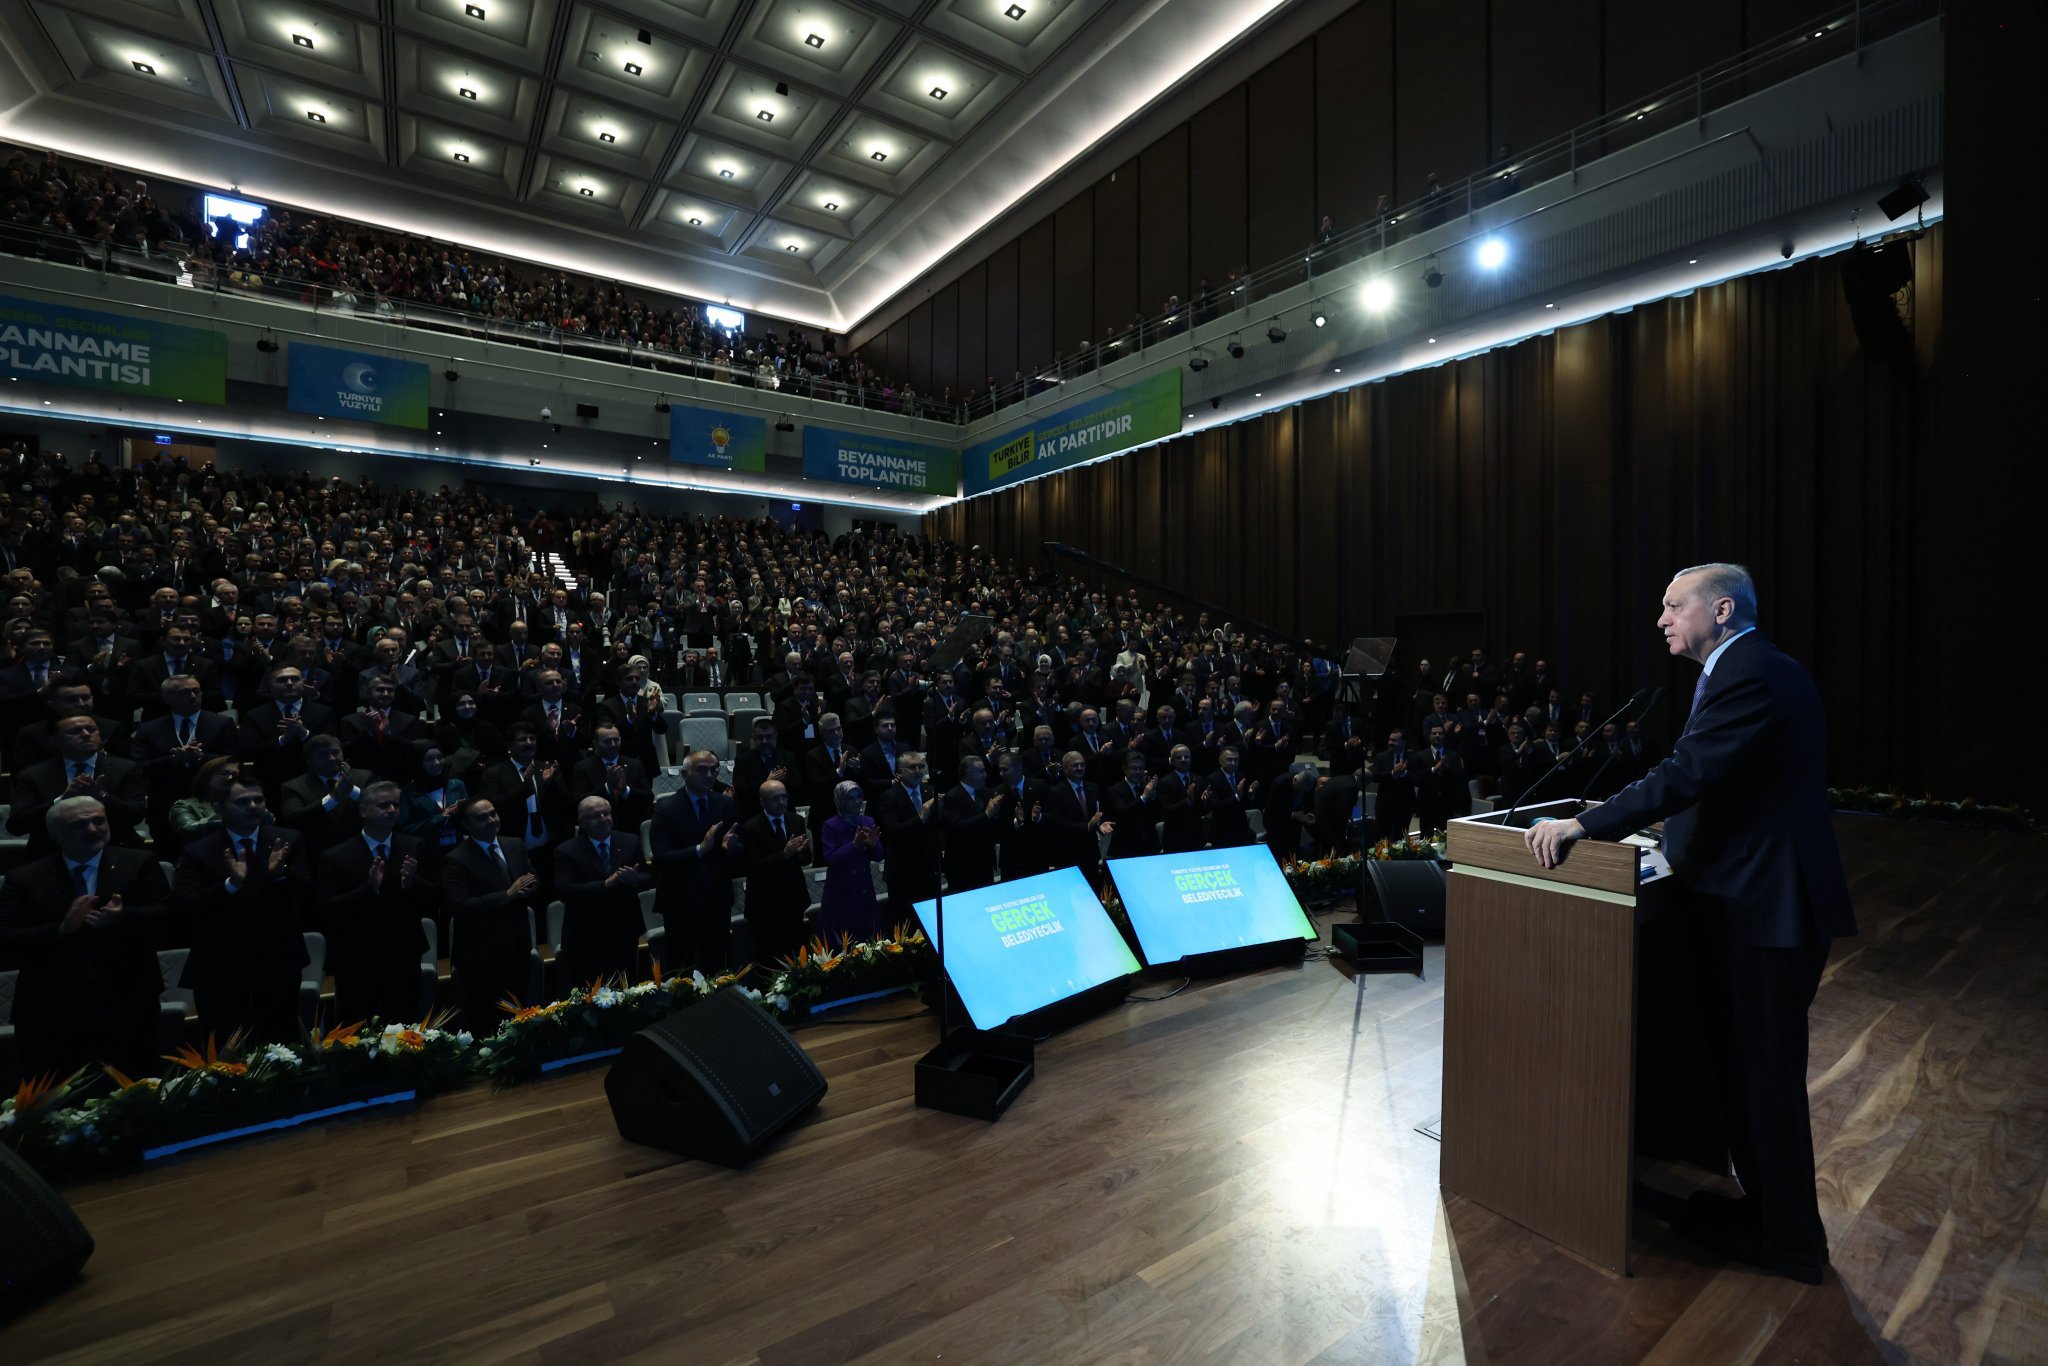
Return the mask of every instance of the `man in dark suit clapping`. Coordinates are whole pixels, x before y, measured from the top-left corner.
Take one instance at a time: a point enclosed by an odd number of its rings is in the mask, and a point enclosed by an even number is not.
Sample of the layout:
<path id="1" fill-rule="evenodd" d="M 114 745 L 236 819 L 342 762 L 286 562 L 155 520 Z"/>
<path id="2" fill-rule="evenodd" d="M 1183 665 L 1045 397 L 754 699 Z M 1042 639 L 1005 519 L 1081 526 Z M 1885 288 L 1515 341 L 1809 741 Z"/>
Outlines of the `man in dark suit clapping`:
<path id="1" fill-rule="evenodd" d="M 802 871 L 810 856 L 810 839 L 791 814 L 786 784 L 771 779 L 760 786 L 758 813 L 741 827 L 747 886 L 745 915 L 752 939 L 752 962 L 765 970 L 794 955 L 804 941 L 804 917 L 810 903 L 809 885 Z"/>
<path id="2" fill-rule="evenodd" d="M 109 823 L 111 843 L 125 847 L 140 846 L 135 831 L 147 808 L 146 778 L 141 765 L 103 753 L 98 721 L 87 713 L 74 713 L 55 720 L 58 755 L 17 772 L 8 824 L 11 833 L 27 836 L 29 857 L 42 857 L 52 846 L 45 821 L 47 810 L 65 797 L 90 796 L 102 804 Z"/>
<path id="3" fill-rule="evenodd" d="M 1124 756 L 1125 776 L 1103 792 L 1103 804 L 1113 827 L 1108 853 L 1109 858 L 1144 856 L 1161 852 L 1158 826 L 1164 806 L 1160 782 L 1149 774 L 1146 755 L 1138 749 L 1128 749 Z"/>
<path id="4" fill-rule="evenodd" d="M 1099 788 L 1086 780 L 1091 761 L 1080 750 L 1073 750 L 1064 755 L 1062 777 L 1047 786 L 1045 806 L 1048 820 L 1054 831 L 1051 862 L 1053 867 L 1079 867 L 1092 887 L 1100 888 L 1103 871 L 1099 834 L 1114 834 L 1114 826 L 1103 807 Z"/>
<path id="5" fill-rule="evenodd" d="M 1251 805 L 1258 800 L 1261 784 L 1240 771 L 1240 753 L 1235 746 L 1227 745 L 1218 752 L 1218 769 L 1207 778 L 1202 790 L 1200 803 L 1206 816 L 1208 845 L 1217 848 L 1251 845 L 1255 842 L 1248 815 Z"/>
<path id="6" fill-rule="evenodd" d="M 272 1042 L 297 1039 L 302 1031 L 297 1005 L 301 972 L 308 960 L 302 932 L 302 915 L 312 893 L 312 858 L 298 832 L 269 823 L 262 786 L 253 778 L 233 780 L 222 808 L 222 833 L 187 844 L 177 865 L 172 901 L 180 919 L 190 925 L 191 947 L 180 984 L 193 990 L 201 1024 L 209 1035 L 223 1042 L 238 1029 Z"/>
<path id="7" fill-rule="evenodd" d="M 696 750 L 686 757 L 683 788 L 657 802 L 650 831 L 657 890 L 657 909 L 662 917 L 673 971 L 700 969 L 712 974 L 728 966 L 734 877 L 738 873 L 742 851 L 737 808 L 731 795 L 716 790 L 719 760 L 710 750 Z"/>
<path id="8" fill-rule="evenodd" d="M 201 687 L 196 679 L 184 674 L 165 680 L 160 693 L 168 712 L 138 724 L 131 742 L 131 755 L 145 770 L 148 792 L 148 824 L 157 849 L 169 850 L 176 847 L 170 821 L 170 806 L 191 794 L 192 780 L 199 766 L 208 759 L 234 753 L 238 742 L 237 726 L 225 716 L 201 710 Z"/>
<path id="9" fill-rule="evenodd" d="M 360 835 L 328 850 L 319 857 L 318 909 L 321 927 L 328 937 L 328 966 L 335 980 L 335 1024 L 371 1019 L 415 1023 L 420 1017 L 420 964 L 427 945 L 421 917 L 432 915 L 437 897 L 421 871 L 426 849 L 418 837 L 396 833 L 402 792 L 395 782 L 373 782 L 364 789 L 359 803 Z"/>
<path id="10" fill-rule="evenodd" d="M 1555 867 L 1579 838 L 1614 839 L 1663 819 L 1665 852 L 1696 921 L 1711 927 L 1721 949 L 1704 963 L 1722 1045 L 1733 1165 L 1745 1193 L 1740 1200 L 1695 1199 L 1680 1227 L 1717 1251 L 1809 1284 L 1821 1284 L 1828 1253 L 1818 1208 L 1807 1091 L 1808 1011 L 1834 938 L 1857 933 L 1834 833 L 1827 788 L 1825 716 L 1817 689 L 1803 668 L 1757 631 L 1756 593 L 1750 574 L 1738 564 L 1708 564 L 1681 571 L 1666 588 L 1658 624 L 1672 654 L 1703 665 L 1689 719 L 1671 754 L 1640 780 L 1576 818 L 1534 824 L 1524 837 L 1540 866 Z"/>
<path id="11" fill-rule="evenodd" d="M 636 975 L 638 946 L 644 923 L 640 910 L 640 892 L 654 877 L 644 861 L 637 834 L 615 823 L 615 807 L 605 796 L 585 795 L 576 807 L 577 834 L 555 850 L 556 892 L 565 909 L 560 943 L 555 946 L 564 989 L 601 980 L 631 982 Z"/>
<path id="12" fill-rule="evenodd" d="M 1407 746 L 1405 732 L 1397 727 L 1389 733 L 1388 747 L 1375 756 L 1371 774 L 1377 783 L 1376 823 L 1384 836 L 1398 841 L 1405 836 L 1409 822 L 1415 813 L 1418 762 Z"/>
<path id="13" fill-rule="evenodd" d="M 494 1034 L 505 1018 L 499 1003 L 508 999 L 527 1003 L 535 992 L 531 969 L 532 919 L 540 884 L 528 864 L 525 847 L 518 840 L 500 840 L 500 817 L 489 798 L 474 798 L 465 804 L 459 819 L 466 838 L 442 858 L 441 892 L 451 923 L 450 953 L 466 1028 L 479 1038 Z"/>
<path id="14" fill-rule="evenodd" d="M 967 753 L 959 757 L 959 784 L 942 795 L 938 812 L 944 835 L 944 864 L 948 888 L 954 892 L 989 886 L 995 882 L 998 827 L 996 817 L 1002 805 L 1003 794 L 989 790 L 986 761 L 978 754 Z"/>
<path id="15" fill-rule="evenodd" d="M 138 1077 L 155 1073 L 155 1033 L 162 986 L 152 923 L 164 914 L 171 896 L 156 858 L 145 850 L 111 848 L 106 808 L 93 797 L 59 799 L 45 814 L 46 832 L 56 852 L 13 869 L 0 887 L 0 952 L 20 966 L 12 1012 L 23 1077 L 64 1077 L 93 1060 L 103 1061 Z"/>
<path id="16" fill-rule="evenodd" d="M 1206 843 L 1200 794 L 1203 781 L 1193 770 L 1193 751 L 1188 744 L 1175 744 L 1169 752 L 1167 770 L 1159 776 L 1157 789 L 1161 824 L 1161 852 L 1176 853 L 1200 850 Z"/>
<path id="17" fill-rule="evenodd" d="M 885 850 L 884 877 L 889 897 L 888 916 L 897 921 L 912 921 L 914 902 L 936 897 L 939 883 L 943 826 L 936 813 L 937 797 L 928 784 L 924 755 L 906 749 L 899 753 L 897 780 L 888 785 L 876 807 L 875 818 L 881 830 Z"/>
<path id="18" fill-rule="evenodd" d="M 569 775 L 569 794 L 578 803 L 590 796 L 601 796 L 608 801 L 615 823 L 635 833 L 642 822 L 651 819 L 654 803 L 651 779 L 639 760 L 625 754 L 622 728 L 608 719 L 597 724 L 592 752 L 577 762 Z"/>

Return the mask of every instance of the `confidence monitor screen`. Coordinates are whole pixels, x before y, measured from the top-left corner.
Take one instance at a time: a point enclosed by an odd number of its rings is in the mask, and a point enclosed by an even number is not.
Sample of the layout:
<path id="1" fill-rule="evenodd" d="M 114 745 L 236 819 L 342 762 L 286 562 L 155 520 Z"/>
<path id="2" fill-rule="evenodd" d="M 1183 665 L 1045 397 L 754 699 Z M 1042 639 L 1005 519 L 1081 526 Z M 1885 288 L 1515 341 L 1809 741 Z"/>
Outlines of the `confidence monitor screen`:
<path id="1" fill-rule="evenodd" d="M 944 901 L 945 969 L 976 1027 L 985 1030 L 1138 971 L 1140 966 L 1078 868 L 1070 868 L 946 896 Z M 937 945 L 936 901 L 917 901 L 913 907 L 928 937 Z"/>
<path id="2" fill-rule="evenodd" d="M 1174 854 L 1115 859 L 1107 864 L 1147 963 L 1155 965 L 1169 964 L 1193 956 L 1290 939 L 1315 940 L 1316 933 L 1268 846 L 1254 845 Z"/>

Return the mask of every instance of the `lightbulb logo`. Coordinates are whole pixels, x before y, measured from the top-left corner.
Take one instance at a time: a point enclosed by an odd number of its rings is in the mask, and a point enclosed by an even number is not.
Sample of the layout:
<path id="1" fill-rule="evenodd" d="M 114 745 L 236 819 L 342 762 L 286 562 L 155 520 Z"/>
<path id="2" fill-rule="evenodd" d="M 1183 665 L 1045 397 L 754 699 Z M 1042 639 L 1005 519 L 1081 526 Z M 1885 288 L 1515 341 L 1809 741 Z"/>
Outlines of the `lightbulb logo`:
<path id="1" fill-rule="evenodd" d="M 709 437 L 715 450 L 720 457 L 724 456 L 727 448 L 732 439 L 732 435 L 728 428 L 721 424 L 710 429 Z"/>

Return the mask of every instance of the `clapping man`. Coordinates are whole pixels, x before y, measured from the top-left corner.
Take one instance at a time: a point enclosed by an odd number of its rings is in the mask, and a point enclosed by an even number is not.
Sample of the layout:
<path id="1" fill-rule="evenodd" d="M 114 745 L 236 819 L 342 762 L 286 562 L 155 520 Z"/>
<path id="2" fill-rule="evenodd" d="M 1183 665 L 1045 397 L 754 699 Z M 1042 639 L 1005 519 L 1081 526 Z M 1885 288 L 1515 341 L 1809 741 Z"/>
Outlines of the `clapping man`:
<path id="1" fill-rule="evenodd" d="M 811 841 L 790 810 L 787 785 L 778 780 L 769 780 L 760 785 L 757 814 L 740 828 L 747 888 L 745 916 L 752 940 L 752 961 L 766 972 L 783 960 L 794 956 L 804 941 L 804 916 L 810 904 L 810 888 L 803 869 L 811 857 Z"/>
<path id="2" fill-rule="evenodd" d="M 177 865 L 172 900 L 180 919 L 190 926 L 191 945 L 180 984 L 192 990 L 201 1023 L 211 1037 L 223 1042 L 238 1031 L 269 1041 L 293 1041 L 303 1033 L 297 1004 L 302 970 L 309 961 L 302 932 L 302 917 L 312 892 L 312 857 L 298 831 L 271 824 L 261 784 L 250 777 L 231 780 L 222 807 L 222 829 L 218 836 L 196 839 L 186 845 Z"/>
<path id="3" fill-rule="evenodd" d="M 585 795 L 576 806 L 577 834 L 555 849 L 556 895 L 565 908 L 560 943 L 555 946 L 564 989 L 597 981 L 631 981 L 636 974 L 638 945 L 645 922 L 640 910 L 640 891 L 654 881 L 635 832 L 615 824 L 615 806 L 602 794 Z"/>
<path id="4" fill-rule="evenodd" d="M 986 761 L 978 754 L 964 752 L 959 759 L 959 783 L 940 798 L 939 814 L 944 836 L 944 864 L 948 889 L 955 892 L 990 886 L 995 882 L 997 840 L 1000 833 L 997 817 L 1004 804 L 1004 794 L 989 788 Z"/>
<path id="5" fill-rule="evenodd" d="M 421 872 L 426 850 L 421 839 L 397 832 L 402 792 L 396 783 L 378 780 L 365 787 L 358 803 L 359 835 L 319 855 L 318 907 L 320 924 L 328 939 L 328 965 L 335 981 L 335 1023 L 369 1020 L 415 1022 L 421 1017 L 421 962 L 428 945 L 421 920 L 435 909 L 433 889 Z"/>
<path id="6" fill-rule="evenodd" d="M 936 816 L 937 794 L 928 788 L 924 755 L 908 750 L 899 753 L 897 779 L 883 794 L 875 814 L 885 848 L 884 875 L 890 901 L 890 914 L 899 921 L 911 920 L 913 903 L 935 897 L 938 889 L 943 826 Z"/>
<path id="7" fill-rule="evenodd" d="M 540 885 L 528 862 L 525 846 L 517 840 L 500 840 L 500 818 L 492 800 L 482 797 L 469 799 L 459 818 L 466 838 L 442 858 L 441 891 L 451 922 L 450 958 L 455 972 L 465 1028 L 480 1038 L 494 1034 L 502 1022 L 501 1001 L 525 1001 L 534 993 L 530 955 L 533 947 L 532 915 L 539 900 Z"/>
<path id="8" fill-rule="evenodd" d="M 737 808 L 732 795 L 716 790 L 719 761 L 713 752 L 699 749 L 685 758 L 684 786 L 656 803 L 651 829 L 652 854 L 656 870 L 657 902 L 675 969 L 695 968 L 711 973 L 723 971 L 729 959 L 733 879 L 738 874 L 742 851 Z"/>

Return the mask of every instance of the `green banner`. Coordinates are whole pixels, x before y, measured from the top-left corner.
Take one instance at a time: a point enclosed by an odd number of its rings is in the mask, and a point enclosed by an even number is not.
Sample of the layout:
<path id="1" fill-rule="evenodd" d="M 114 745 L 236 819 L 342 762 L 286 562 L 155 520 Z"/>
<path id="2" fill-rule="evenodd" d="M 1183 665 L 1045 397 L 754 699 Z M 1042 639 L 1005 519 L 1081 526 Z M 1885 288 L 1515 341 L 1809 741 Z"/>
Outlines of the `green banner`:
<path id="1" fill-rule="evenodd" d="M 10 379 L 25 379 L 139 395 L 181 399 L 218 405 L 225 403 L 226 339 L 217 332 L 115 314 L 0 295 L 0 368 Z"/>
<path id="2" fill-rule="evenodd" d="M 1176 368 L 1081 402 L 969 448 L 962 455 L 964 490 L 970 496 L 1174 435 L 1182 429 L 1181 372 Z"/>

